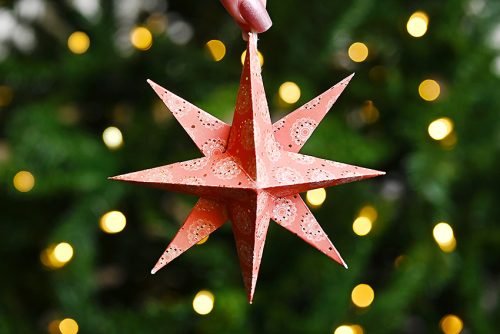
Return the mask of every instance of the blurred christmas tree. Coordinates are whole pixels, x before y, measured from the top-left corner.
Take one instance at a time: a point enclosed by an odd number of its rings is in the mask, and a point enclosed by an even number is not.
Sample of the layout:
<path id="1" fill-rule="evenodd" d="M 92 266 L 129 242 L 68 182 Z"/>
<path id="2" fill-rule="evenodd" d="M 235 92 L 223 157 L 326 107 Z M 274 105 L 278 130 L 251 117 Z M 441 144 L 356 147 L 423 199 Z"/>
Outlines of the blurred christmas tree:
<path id="1" fill-rule="evenodd" d="M 356 77 L 301 152 L 387 171 L 385 178 L 328 189 L 307 195 L 315 214 L 350 266 L 348 272 L 277 226 L 271 224 L 254 305 L 247 304 L 229 225 L 152 277 L 149 271 L 187 214 L 195 198 L 108 182 L 108 176 L 198 157 L 198 151 L 146 83 L 148 77 L 230 123 L 241 69 L 240 58 L 245 46 L 236 27 L 217 1 L 118 0 L 114 1 L 80 0 L 54 2 L 42 0 L 0 1 L 0 179 L 1 255 L 2 261 L 0 317 L 0 333 L 123 333 L 276 333 L 460 333 L 494 333 L 499 326 L 500 234 L 499 218 L 500 82 L 500 2 L 489 0 L 422 1 L 416 4 L 389 1 L 357 0 L 347 3 L 328 1 L 270 0 L 268 7 L 275 26 L 258 43 L 264 62 L 263 74 L 273 116 L 276 120 L 356 70 Z"/>

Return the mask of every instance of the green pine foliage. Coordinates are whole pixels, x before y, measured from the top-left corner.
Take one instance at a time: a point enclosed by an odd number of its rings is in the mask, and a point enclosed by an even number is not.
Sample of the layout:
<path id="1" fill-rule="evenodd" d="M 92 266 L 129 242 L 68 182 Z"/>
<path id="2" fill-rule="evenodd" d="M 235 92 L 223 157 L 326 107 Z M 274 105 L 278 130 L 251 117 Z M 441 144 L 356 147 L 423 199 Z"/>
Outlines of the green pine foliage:
<path id="1" fill-rule="evenodd" d="M 496 333 L 499 327 L 500 254 L 500 113 L 500 4 L 492 0 L 454 0 L 409 2 L 361 0 L 347 1 L 267 1 L 274 26 L 260 37 L 259 48 L 265 59 L 263 75 L 273 119 L 278 119 L 355 71 L 353 80 L 302 151 L 307 154 L 386 171 L 385 177 L 328 189 L 325 203 L 312 211 L 350 266 L 347 271 L 275 224 L 271 224 L 253 306 L 247 303 L 230 226 L 226 225 L 211 236 L 205 244 L 195 247 L 154 276 L 148 273 L 190 210 L 196 198 L 108 181 L 109 176 L 199 157 L 199 152 L 145 81 L 149 78 L 230 123 L 241 70 L 240 57 L 245 45 L 237 28 L 216 0 L 82 1 L 83 11 L 68 1 L 0 1 L 0 82 L 0 293 L 0 333 L 58 333 L 51 321 L 71 318 L 77 321 L 80 333 L 332 333 L 342 324 L 360 324 L 366 333 L 440 333 L 440 318 L 453 313 L 462 319 L 466 333 Z M 60 269 L 49 269 L 39 257 L 52 244 L 67 242 L 74 248 L 74 257 Z M 371 232 L 363 238 L 353 234 L 352 225 L 361 208 L 369 203 L 379 212 Z M 454 252 L 442 252 L 433 238 L 433 227 L 443 220 L 452 226 L 457 242 Z M 155 17 L 152 48 L 142 52 L 130 46 L 129 33 L 137 24 L 150 27 Z M 124 213 L 128 221 L 123 233 L 105 234 L 99 227 L 100 216 L 113 209 Z M 406 21 L 415 10 L 425 11 L 430 19 L 427 33 L 419 39 L 406 32 Z M 442 142 L 430 139 L 427 128 L 433 120 L 443 117 L 453 120 L 453 133 Z M 352 288 L 361 283 L 369 284 L 375 291 L 374 303 L 363 310 L 351 302 Z M 193 296 L 204 288 L 215 294 L 215 308 L 203 317 L 192 310 Z M 285 81 L 297 82 L 303 95 L 295 105 L 283 105 L 278 96 L 278 87 Z M 80 56 L 69 51 L 66 38 L 74 31 L 84 31 L 90 38 L 90 48 Z M 102 131 L 111 125 L 120 128 L 125 144 L 118 150 L 109 150 L 102 141 Z M 426 102 L 418 94 L 419 83 L 430 78 L 439 82 L 442 92 L 436 101 Z M 32 173 L 36 181 L 32 191 L 20 192 L 12 185 L 15 174 L 23 169 Z M 214 63 L 204 45 L 210 39 L 223 40 L 228 51 L 222 61 Z M 358 64 L 347 57 L 348 46 L 357 41 L 367 44 L 370 56 Z M 92 12 L 92 3 L 98 4 L 97 12 Z"/>

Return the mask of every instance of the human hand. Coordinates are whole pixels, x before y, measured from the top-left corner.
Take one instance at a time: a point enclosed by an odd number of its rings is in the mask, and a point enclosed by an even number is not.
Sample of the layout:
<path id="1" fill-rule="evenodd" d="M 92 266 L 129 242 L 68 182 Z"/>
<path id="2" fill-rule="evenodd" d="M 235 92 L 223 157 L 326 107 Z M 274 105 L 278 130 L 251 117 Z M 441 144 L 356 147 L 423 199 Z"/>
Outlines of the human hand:
<path id="1" fill-rule="evenodd" d="M 240 27 L 242 28 L 244 37 L 246 32 L 254 32 L 259 33 L 267 31 L 272 26 L 272 22 L 266 8 L 266 0 L 220 0 L 222 4 Z"/>

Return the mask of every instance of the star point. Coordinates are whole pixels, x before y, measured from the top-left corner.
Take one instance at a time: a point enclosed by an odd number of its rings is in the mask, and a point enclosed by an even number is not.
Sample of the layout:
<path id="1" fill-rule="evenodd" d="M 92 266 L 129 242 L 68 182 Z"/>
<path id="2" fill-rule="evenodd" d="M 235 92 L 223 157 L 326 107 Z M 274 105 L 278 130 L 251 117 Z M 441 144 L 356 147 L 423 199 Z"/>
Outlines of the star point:
<path id="1" fill-rule="evenodd" d="M 322 94 L 272 125 L 261 75 L 261 69 L 257 54 L 257 36 L 251 33 L 247 47 L 247 57 L 243 68 L 232 125 L 228 125 L 150 80 L 148 82 L 201 151 L 204 157 L 117 176 L 109 179 L 141 184 L 162 189 L 195 195 L 200 198 L 152 270 L 152 275 L 219 228 L 227 221 L 231 222 L 244 283 L 249 302 L 253 300 L 268 228 L 271 219 L 347 269 L 347 265 L 299 194 L 308 190 L 342 184 L 386 174 L 378 171 L 317 158 L 297 153 L 304 144 L 343 91 L 353 76 L 352 74 Z"/>

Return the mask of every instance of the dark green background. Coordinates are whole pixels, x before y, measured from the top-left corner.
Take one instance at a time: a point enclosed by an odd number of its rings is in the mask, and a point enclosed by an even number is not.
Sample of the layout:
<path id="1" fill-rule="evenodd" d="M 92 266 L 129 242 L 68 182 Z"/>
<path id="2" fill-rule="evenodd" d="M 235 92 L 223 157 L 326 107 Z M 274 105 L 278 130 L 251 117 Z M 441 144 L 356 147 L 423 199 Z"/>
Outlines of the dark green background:
<path id="1" fill-rule="evenodd" d="M 342 323 L 360 323 L 367 333 L 439 333 L 439 320 L 449 312 L 462 317 L 467 333 L 494 333 L 499 329 L 500 175 L 500 102 L 498 45 L 493 41 L 500 17 L 500 3 L 490 0 L 395 1 L 269 0 L 268 8 L 275 25 L 260 37 L 259 47 L 265 58 L 263 74 L 273 119 L 279 118 L 355 71 L 356 76 L 302 151 L 306 154 L 387 171 L 382 178 L 330 188 L 325 204 L 313 212 L 351 267 L 347 271 L 281 228 L 271 224 L 253 306 L 247 304 L 229 224 L 214 234 L 205 245 L 192 249 L 153 277 L 148 273 L 186 215 L 195 198 L 106 181 L 109 176 L 201 156 L 175 120 L 155 121 L 153 111 L 160 101 L 144 80 L 152 79 L 217 116 L 230 122 L 241 69 L 240 56 L 245 47 L 239 31 L 217 0 L 152 1 L 127 25 L 116 19 L 116 4 L 102 0 L 99 18 L 87 19 L 64 1 L 50 2 L 52 16 L 36 20 L 18 19 L 35 34 L 35 48 L 22 51 L 10 40 L 0 42 L 9 53 L 0 63 L 0 83 L 13 89 L 12 103 L 0 108 L 0 142 L 3 152 L 0 164 L 0 333 L 45 333 L 51 319 L 74 318 L 84 333 L 330 333 Z M 156 34 L 150 51 L 122 54 L 116 46 L 116 32 L 145 22 L 152 12 L 167 14 L 170 24 L 181 18 L 192 27 L 194 35 L 186 45 L 176 45 L 167 34 Z M 50 243 L 69 241 L 76 251 L 73 260 L 61 270 L 47 270 L 38 256 Z M 457 145 L 448 150 L 427 135 L 427 125 L 443 115 L 454 120 Z M 361 239 L 352 232 L 352 223 L 361 207 L 369 202 L 380 212 L 372 233 Z M 433 240 L 432 229 L 439 221 L 447 221 L 454 229 L 458 244 L 454 253 L 444 254 Z M 127 215 L 127 228 L 118 235 L 105 235 L 98 227 L 100 215 L 115 208 Z M 405 27 L 409 15 L 420 8 L 430 15 L 429 31 L 422 39 L 410 38 Z M 375 302 L 366 310 L 355 309 L 349 297 L 353 286 L 366 282 L 375 289 Z M 203 317 L 192 312 L 192 297 L 201 289 L 210 289 L 216 296 L 214 312 Z M 280 107 L 277 97 L 278 86 L 285 81 L 296 81 L 303 93 L 296 106 Z M 91 38 L 90 51 L 78 57 L 67 50 L 66 37 L 74 30 L 84 30 Z M 109 151 L 101 141 L 102 131 L 112 124 L 122 129 L 125 145 L 118 151 Z M 439 81 L 443 91 L 438 101 L 424 102 L 418 95 L 418 84 L 429 77 Z M 341 62 L 350 43 L 361 40 L 369 46 L 370 56 L 364 63 Z M 29 193 L 18 193 L 11 182 L 18 170 L 30 170 L 36 177 L 36 187 Z M 221 62 L 213 62 L 203 46 L 212 38 L 225 42 L 228 52 Z M 359 121 L 359 112 L 366 100 L 371 100 L 381 113 L 378 121 L 369 125 Z M 11 11 L 16 2 L 0 0 L 0 9 Z M 396 268 L 393 261 L 404 254 L 403 264 Z"/>

